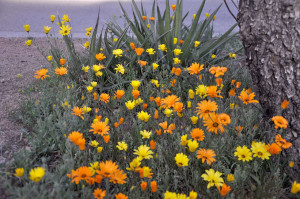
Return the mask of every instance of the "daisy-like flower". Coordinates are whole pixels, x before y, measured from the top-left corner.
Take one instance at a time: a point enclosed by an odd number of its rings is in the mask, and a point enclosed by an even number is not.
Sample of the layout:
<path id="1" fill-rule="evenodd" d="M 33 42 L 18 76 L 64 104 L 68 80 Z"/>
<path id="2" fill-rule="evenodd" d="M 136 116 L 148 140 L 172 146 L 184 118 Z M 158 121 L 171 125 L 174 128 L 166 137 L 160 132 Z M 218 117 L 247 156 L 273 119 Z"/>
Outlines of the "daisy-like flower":
<path id="1" fill-rule="evenodd" d="M 286 139 L 283 139 L 280 134 L 278 134 L 275 136 L 275 140 L 276 144 L 277 144 L 281 147 L 285 149 L 287 149 L 291 147 L 292 145 L 292 143 L 286 141 Z"/>
<path id="2" fill-rule="evenodd" d="M 125 169 L 128 169 L 126 170 L 132 171 L 136 171 L 137 167 L 138 169 L 141 164 L 141 162 L 142 158 L 138 156 L 139 157 L 137 157 L 130 162 L 129 165 L 130 167 Z"/>
<path id="3" fill-rule="evenodd" d="M 280 116 L 274 116 L 272 119 L 273 123 L 274 122 L 276 130 L 278 128 L 282 128 L 286 129 L 288 125 L 288 123 L 286 119 L 284 117 Z"/>
<path id="4" fill-rule="evenodd" d="M 202 98 L 202 99 L 206 97 L 207 95 L 207 87 L 204 85 L 199 85 L 198 87 L 197 85 L 196 91 L 196 95 L 200 95 L 198 96 Z"/>
<path id="5" fill-rule="evenodd" d="M 204 100 L 197 104 L 196 110 L 197 108 L 196 112 L 198 116 L 199 115 L 200 118 L 205 118 L 209 115 L 207 114 L 214 112 L 218 110 L 218 106 L 216 102 L 214 101 L 209 101 L 211 100 L 205 101 L 207 100 Z"/>
<path id="6" fill-rule="evenodd" d="M 223 76 L 227 71 L 227 68 L 226 67 L 222 67 L 218 66 L 216 67 L 214 66 L 210 68 L 209 71 L 211 74 L 215 75 L 215 77 Z"/>
<path id="7" fill-rule="evenodd" d="M 207 188 L 208 189 L 213 186 L 222 186 L 224 182 L 223 178 L 220 176 L 223 174 L 218 171 L 213 170 L 215 169 L 211 169 L 209 170 L 205 170 L 206 174 L 202 174 L 201 176 L 204 180 L 209 182 Z"/>
<path id="8" fill-rule="evenodd" d="M 105 122 L 97 121 L 96 122 L 91 124 L 91 128 L 93 129 L 89 130 L 89 132 L 93 132 L 93 134 L 98 134 L 102 136 L 107 135 L 108 135 L 108 131 L 110 130 L 110 127 L 106 125 L 106 123 Z"/>
<path id="9" fill-rule="evenodd" d="M 85 166 L 83 167 L 81 167 L 75 170 L 74 171 L 73 169 L 71 174 L 67 174 L 68 177 L 71 178 L 72 178 L 72 184 L 74 181 L 77 185 L 82 180 L 87 181 L 93 176 L 93 172 L 92 171 L 89 167 Z"/>
<path id="10" fill-rule="evenodd" d="M 75 131 L 73 131 L 68 137 L 70 140 L 72 142 L 79 147 L 80 150 L 84 150 L 85 148 L 85 139 L 83 138 L 83 134 L 79 132 Z"/>
<path id="11" fill-rule="evenodd" d="M 93 194 L 96 199 L 103 199 L 106 195 L 106 190 L 103 190 L 98 188 L 94 190 Z"/>
<path id="12" fill-rule="evenodd" d="M 118 142 L 118 145 L 116 147 L 120 150 L 122 150 L 127 151 L 128 147 L 128 146 L 123 140 L 122 142 Z"/>
<path id="13" fill-rule="evenodd" d="M 215 97 L 224 98 L 220 95 L 218 95 L 222 92 L 220 90 L 216 90 L 219 88 L 216 86 L 208 86 L 207 89 L 207 95 L 212 98 L 217 98 Z"/>
<path id="14" fill-rule="evenodd" d="M 281 147 L 277 144 L 275 143 L 271 143 L 273 144 L 268 144 L 266 147 L 269 152 L 273 155 L 280 154 L 281 150 L 282 151 Z"/>
<path id="15" fill-rule="evenodd" d="M 118 67 L 115 68 L 116 72 L 118 72 L 122 74 L 126 73 L 125 72 L 125 70 L 122 64 L 117 64 L 116 66 Z"/>
<path id="16" fill-rule="evenodd" d="M 123 170 L 117 169 L 115 172 L 114 171 L 110 177 L 110 182 L 114 183 L 115 184 L 124 184 L 126 183 L 125 179 L 127 178 L 127 174 L 122 172 L 124 171 Z"/>
<path id="17" fill-rule="evenodd" d="M 15 169 L 15 174 L 13 174 L 17 177 L 22 177 L 24 174 L 24 168 L 19 168 Z"/>
<path id="18" fill-rule="evenodd" d="M 218 131 L 222 133 L 225 131 L 225 130 L 220 120 L 219 115 L 213 112 L 214 113 L 209 113 L 207 117 L 205 117 L 203 121 L 205 127 L 206 125 L 208 132 L 214 132 L 216 135 L 218 132 Z"/>
<path id="19" fill-rule="evenodd" d="M 194 152 L 199 146 L 198 142 L 196 141 L 198 140 L 188 140 L 188 148 L 190 152 Z"/>
<path id="20" fill-rule="evenodd" d="M 256 100 L 254 100 L 255 95 L 254 92 L 253 92 L 248 95 L 247 91 L 243 91 L 240 93 L 239 100 L 240 98 L 243 102 L 243 103 L 247 105 L 247 104 L 254 103 L 260 103 Z"/>
<path id="21" fill-rule="evenodd" d="M 73 111 L 72 115 L 74 115 L 78 116 L 82 119 L 84 120 L 84 117 L 81 115 L 85 113 L 84 112 L 83 109 L 78 107 L 75 107 L 71 110 Z"/>
<path id="22" fill-rule="evenodd" d="M 45 174 L 45 169 L 42 167 L 39 167 L 31 169 L 29 175 L 29 179 L 35 182 L 39 182 L 43 177 Z"/>
<path id="23" fill-rule="evenodd" d="M 270 159 L 269 158 L 271 155 L 266 148 L 266 145 L 264 143 L 260 142 L 254 142 L 254 140 L 251 146 L 251 149 L 253 153 L 253 157 L 258 157 L 262 159 L 262 160 L 266 159 Z"/>
<path id="24" fill-rule="evenodd" d="M 149 118 L 150 120 L 151 115 L 146 112 L 142 111 L 140 112 L 139 112 L 137 116 L 138 116 L 138 117 L 141 121 L 148 122 Z"/>
<path id="25" fill-rule="evenodd" d="M 217 187 L 221 196 L 225 197 L 227 194 L 231 189 L 231 187 L 226 185 L 224 182 L 221 188 L 218 186 Z"/>
<path id="26" fill-rule="evenodd" d="M 141 136 L 142 134 L 142 139 L 149 139 L 152 134 L 152 132 L 150 131 L 142 130 L 144 131 L 140 131 Z"/>
<path id="27" fill-rule="evenodd" d="M 95 55 L 95 56 L 98 61 L 101 61 L 107 57 L 103 55 L 105 54 L 100 53 L 98 54 Z"/>
<path id="28" fill-rule="evenodd" d="M 115 58 L 120 57 L 122 57 L 123 52 L 124 51 L 120 49 L 117 49 L 113 50 L 113 52 L 114 56 L 115 54 Z"/>
<path id="29" fill-rule="evenodd" d="M 178 55 L 182 54 L 182 53 L 181 49 L 174 49 L 173 53 L 174 51 L 174 55 L 178 56 Z"/>
<path id="30" fill-rule="evenodd" d="M 55 69 L 55 74 L 62 76 L 66 75 L 68 72 L 67 68 L 63 67 L 60 67 Z"/>
<path id="31" fill-rule="evenodd" d="M 127 101 L 125 104 L 128 110 L 132 110 L 136 105 L 134 101 Z"/>
<path id="32" fill-rule="evenodd" d="M 253 159 L 252 156 L 252 152 L 246 147 L 248 146 L 242 146 L 244 147 L 238 146 L 236 149 L 236 153 L 235 151 L 234 156 L 237 156 L 238 158 L 238 160 L 247 161 L 247 162 Z"/>
<path id="33" fill-rule="evenodd" d="M 167 52 L 167 48 L 165 44 L 160 44 L 159 46 L 158 44 L 158 49 L 164 52 Z"/>
<path id="34" fill-rule="evenodd" d="M 100 162 L 99 167 L 101 169 L 95 172 L 98 173 L 98 174 L 103 176 L 104 177 L 109 178 L 113 172 L 114 172 L 118 169 L 118 165 L 114 162 L 112 160 L 108 160 L 110 161 Z"/>
<path id="35" fill-rule="evenodd" d="M 206 149 L 202 148 L 198 150 L 197 151 L 197 159 L 202 159 L 202 163 L 206 162 L 209 165 L 211 165 L 211 163 L 216 161 L 216 159 L 214 158 L 216 155 L 214 151 L 210 149 Z"/>
<path id="36" fill-rule="evenodd" d="M 149 159 L 153 158 L 152 153 L 153 155 L 153 151 L 151 151 L 149 147 L 145 145 L 142 145 L 137 148 L 139 149 L 134 149 L 134 153 L 133 154 L 137 155 L 142 159 Z"/>
<path id="37" fill-rule="evenodd" d="M 300 191 L 300 183 L 297 183 L 297 181 L 294 181 L 294 182 L 291 189 L 291 193 L 296 194 Z"/>
<path id="38" fill-rule="evenodd" d="M 224 113 L 220 113 L 222 114 L 219 114 L 219 118 L 221 122 L 221 124 L 225 126 L 231 123 L 231 119 L 230 116 Z"/>
<path id="39" fill-rule="evenodd" d="M 194 129 L 190 132 L 191 137 L 196 140 L 199 141 L 203 141 L 205 137 L 204 132 L 202 129 L 196 128 Z"/>
<path id="40" fill-rule="evenodd" d="M 137 80 L 132 80 L 131 85 L 133 88 L 133 89 L 137 90 L 139 87 L 141 83 L 141 82 Z"/>
<path id="41" fill-rule="evenodd" d="M 60 27 L 59 33 L 63 36 L 69 35 L 70 34 L 70 30 L 73 28 L 68 26 L 70 25 L 65 25 L 67 26 L 63 25 Z"/>
<path id="42" fill-rule="evenodd" d="M 51 29 L 52 28 L 48 26 L 44 26 L 44 30 L 45 34 L 48 34 Z"/>
<path id="43" fill-rule="evenodd" d="M 124 97 L 125 91 L 123 90 L 117 90 L 114 95 L 115 95 L 116 98 L 121 99 L 122 99 L 123 95 Z"/>
<path id="44" fill-rule="evenodd" d="M 42 80 L 47 77 L 51 77 L 48 75 L 47 76 L 48 69 L 39 69 L 41 70 L 37 70 L 35 73 L 35 76 L 33 76 L 37 79 L 41 79 Z"/>
<path id="45" fill-rule="evenodd" d="M 199 63 L 192 63 L 192 65 L 186 69 L 190 72 L 188 73 L 192 75 L 195 74 L 199 74 L 201 70 L 205 69 L 204 68 L 204 64 L 201 65 L 201 67 Z"/>
<path id="46" fill-rule="evenodd" d="M 177 155 L 176 153 L 175 159 L 176 163 L 179 167 L 188 166 L 189 159 L 186 155 L 182 153 L 178 153 Z"/>
<path id="47" fill-rule="evenodd" d="M 68 15 L 63 15 L 62 20 L 68 22 L 70 21 L 70 19 Z"/>
<path id="48" fill-rule="evenodd" d="M 122 193 L 118 193 L 120 194 L 115 194 L 116 199 L 128 199 L 128 196 L 127 196 Z"/>
<path id="49" fill-rule="evenodd" d="M 169 108 L 174 107 L 175 103 L 179 101 L 181 99 L 179 98 L 175 95 L 171 95 L 167 96 L 168 97 L 162 99 L 162 104 L 163 108 Z"/>
<path id="50" fill-rule="evenodd" d="M 99 98 L 99 101 L 103 101 L 104 103 L 108 103 L 110 98 L 109 94 L 105 93 L 102 93 Z"/>
<path id="51" fill-rule="evenodd" d="M 157 52 L 152 48 L 150 48 L 145 51 L 150 55 L 153 55 Z"/>
<path id="52" fill-rule="evenodd" d="M 139 56 L 144 52 L 144 49 L 142 48 L 135 48 L 135 51 L 138 57 Z"/>

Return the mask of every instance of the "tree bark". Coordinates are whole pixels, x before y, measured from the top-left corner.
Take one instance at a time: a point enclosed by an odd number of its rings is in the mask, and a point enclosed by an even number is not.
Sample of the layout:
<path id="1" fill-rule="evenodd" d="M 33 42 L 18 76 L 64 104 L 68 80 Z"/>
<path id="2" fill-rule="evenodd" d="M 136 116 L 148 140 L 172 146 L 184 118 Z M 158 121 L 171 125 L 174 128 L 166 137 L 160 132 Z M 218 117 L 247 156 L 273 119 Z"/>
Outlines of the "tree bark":
<path id="1" fill-rule="evenodd" d="M 265 119 L 269 121 L 273 116 L 280 115 L 284 117 L 288 120 L 289 124 L 286 135 L 282 134 L 283 137 L 293 144 L 291 148 L 285 151 L 289 157 L 296 161 L 299 167 L 300 153 L 300 0 L 240 0 L 239 7 L 238 21 L 240 28 L 240 33 L 247 57 L 246 63 L 252 77 L 253 83 L 258 96 L 259 101 L 263 109 Z M 287 109 L 282 110 L 280 104 L 286 99 L 290 103 Z M 275 132 L 272 136 L 274 140 Z"/>

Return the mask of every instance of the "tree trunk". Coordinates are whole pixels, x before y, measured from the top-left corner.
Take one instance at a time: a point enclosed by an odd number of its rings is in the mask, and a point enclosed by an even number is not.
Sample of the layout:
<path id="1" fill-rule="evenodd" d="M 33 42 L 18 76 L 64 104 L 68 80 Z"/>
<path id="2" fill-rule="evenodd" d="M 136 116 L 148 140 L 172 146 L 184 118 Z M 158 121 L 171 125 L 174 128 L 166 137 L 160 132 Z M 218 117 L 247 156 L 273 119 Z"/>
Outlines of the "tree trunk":
<path id="1" fill-rule="evenodd" d="M 238 22 L 240 27 L 240 31 L 247 58 L 246 63 L 252 77 L 253 83 L 258 96 L 259 101 L 263 109 L 265 121 L 269 121 L 273 116 L 280 115 L 286 118 L 289 123 L 288 129 L 282 135 L 287 141 L 292 142 L 293 147 L 285 151 L 289 157 L 297 162 L 299 169 L 300 151 L 300 0 L 240 0 L 239 7 Z M 280 104 L 286 99 L 290 103 L 287 109 L 282 110 Z M 271 136 L 274 140 L 275 133 Z M 272 127 L 274 128 L 273 122 Z"/>

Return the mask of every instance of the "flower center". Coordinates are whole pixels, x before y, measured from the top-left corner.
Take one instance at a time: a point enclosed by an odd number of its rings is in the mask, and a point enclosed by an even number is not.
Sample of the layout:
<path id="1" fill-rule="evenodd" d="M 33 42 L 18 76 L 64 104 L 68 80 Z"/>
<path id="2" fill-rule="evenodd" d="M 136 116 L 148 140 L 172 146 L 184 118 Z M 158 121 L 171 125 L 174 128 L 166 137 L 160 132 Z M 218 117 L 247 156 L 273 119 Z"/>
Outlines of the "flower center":
<path id="1" fill-rule="evenodd" d="M 215 122 L 214 124 L 213 122 L 213 127 L 218 127 L 219 125 L 219 124 Z"/>

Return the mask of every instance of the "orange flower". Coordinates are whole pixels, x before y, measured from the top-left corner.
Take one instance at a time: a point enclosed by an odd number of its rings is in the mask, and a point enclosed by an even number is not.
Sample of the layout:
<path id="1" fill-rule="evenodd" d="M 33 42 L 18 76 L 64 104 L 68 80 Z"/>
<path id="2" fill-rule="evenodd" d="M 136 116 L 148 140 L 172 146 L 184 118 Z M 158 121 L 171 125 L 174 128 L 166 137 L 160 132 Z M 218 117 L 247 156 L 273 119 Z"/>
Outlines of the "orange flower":
<path id="1" fill-rule="evenodd" d="M 159 127 L 160 126 L 163 128 L 164 132 L 164 133 L 168 133 L 172 134 L 172 131 L 175 130 L 175 124 L 173 123 L 169 125 L 169 128 L 166 120 L 165 122 L 161 123 L 159 123 Z"/>
<path id="2" fill-rule="evenodd" d="M 63 67 L 59 67 L 61 68 L 56 68 L 55 70 L 55 74 L 62 76 L 67 74 L 68 72 L 67 68 Z"/>
<path id="3" fill-rule="evenodd" d="M 156 148 L 156 142 L 153 140 L 151 140 L 150 143 L 150 148 L 153 150 L 157 149 Z"/>
<path id="4" fill-rule="evenodd" d="M 286 119 L 284 117 L 280 116 L 274 116 L 272 119 L 273 123 L 274 122 L 276 130 L 278 128 L 282 128 L 286 129 L 288 125 L 288 123 Z"/>
<path id="5" fill-rule="evenodd" d="M 64 65 L 66 61 L 65 59 L 61 58 L 60 61 L 60 65 L 64 66 Z"/>
<path id="6" fill-rule="evenodd" d="M 172 87 L 176 87 L 176 81 L 178 80 L 174 79 L 171 81 L 170 82 Z"/>
<path id="7" fill-rule="evenodd" d="M 80 151 L 81 150 L 84 150 L 85 148 L 85 139 L 83 138 L 83 134 L 79 132 L 75 131 L 73 131 L 68 137 L 72 143 L 73 142 L 75 145 L 79 146 Z"/>
<path id="8" fill-rule="evenodd" d="M 172 10 L 174 11 L 176 9 L 176 5 L 171 5 Z"/>
<path id="9" fill-rule="evenodd" d="M 130 45 L 133 51 L 134 49 L 135 51 L 135 44 L 134 43 L 130 43 Z"/>
<path id="10" fill-rule="evenodd" d="M 83 166 L 85 167 L 81 167 L 76 170 L 72 170 L 72 173 L 66 175 L 70 178 L 72 178 L 72 182 L 75 182 L 77 185 L 82 180 L 88 181 L 93 175 L 93 173 L 89 167 Z"/>
<path id="11" fill-rule="evenodd" d="M 85 118 L 81 115 L 85 113 L 83 112 L 82 108 L 76 107 L 75 107 L 72 109 L 73 111 L 72 115 L 74 115 L 78 116 L 82 118 L 83 121 L 84 119 Z"/>
<path id="12" fill-rule="evenodd" d="M 146 190 L 147 186 L 147 182 L 143 181 L 142 180 L 141 187 L 141 188 L 144 192 Z"/>
<path id="13" fill-rule="evenodd" d="M 216 187 L 218 188 L 220 195 L 221 193 L 221 196 L 225 197 L 227 194 L 231 189 L 231 187 L 226 185 L 224 182 L 222 186 L 221 188 L 221 190 L 219 186 Z"/>
<path id="14" fill-rule="evenodd" d="M 221 86 L 222 84 L 222 78 L 216 78 L 216 82 L 217 86 Z"/>
<path id="15" fill-rule="evenodd" d="M 204 163 L 206 161 L 207 164 L 210 165 L 211 165 L 211 163 L 216 161 L 216 159 L 214 158 L 216 155 L 214 151 L 210 149 L 199 148 L 201 149 L 197 150 L 197 159 L 202 159 L 202 163 Z"/>
<path id="16" fill-rule="evenodd" d="M 103 138 L 105 143 L 108 143 L 110 139 L 110 136 L 108 135 L 104 135 Z"/>
<path id="17" fill-rule="evenodd" d="M 208 114 L 213 112 L 217 110 L 218 110 L 218 106 L 216 102 L 214 101 L 207 100 L 209 101 L 204 100 L 197 104 L 196 110 L 197 108 L 196 112 L 198 116 L 199 115 L 200 118 L 204 118 L 208 116 Z"/>
<path id="18" fill-rule="evenodd" d="M 104 103 L 108 103 L 109 102 L 110 96 L 106 93 L 102 93 L 99 98 L 99 101 L 103 101 Z"/>
<path id="19" fill-rule="evenodd" d="M 272 155 L 279 154 L 280 154 L 281 150 L 282 151 L 281 147 L 277 144 L 275 143 L 271 143 L 273 144 L 268 144 L 267 149 Z"/>
<path id="20" fill-rule="evenodd" d="M 238 136 L 241 131 L 242 131 L 243 127 L 242 128 L 239 124 L 239 126 L 236 126 L 235 128 L 237 131 Z"/>
<path id="21" fill-rule="evenodd" d="M 117 194 L 115 194 L 116 199 L 128 199 L 128 196 L 125 195 L 121 193 Z"/>
<path id="22" fill-rule="evenodd" d="M 148 62 L 146 61 L 139 60 L 138 62 L 142 68 L 143 67 L 146 66 Z"/>
<path id="23" fill-rule="evenodd" d="M 142 48 L 135 48 L 135 51 L 138 57 L 139 56 L 144 52 L 144 49 Z"/>
<path id="24" fill-rule="evenodd" d="M 243 103 L 247 105 L 247 104 L 254 103 L 260 103 L 256 100 L 254 100 L 255 95 L 254 92 L 248 95 L 249 94 L 245 91 L 243 91 L 240 93 L 239 100 L 240 98 L 243 102 Z"/>
<path id="25" fill-rule="evenodd" d="M 195 74 L 199 74 L 201 70 L 205 69 L 204 68 L 204 64 L 201 65 L 201 67 L 199 63 L 192 63 L 192 65 L 186 69 L 190 72 L 188 73 L 192 75 Z"/>
<path id="26" fill-rule="evenodd" d="M 106 195 L 106 190 L 103 190 L 98 188 L 94 190 L 93 194 L 96 199 L 103 199 Z"/>
<path id="27" fill-rule="evenodd" d="M 94 100 L 97 100 L 98 98 L 96 91 L 95 93 L 94 91 L 93 96 Z"/>
<path id="28" fill-rule="evenodd" d="M 224 113 L 220 113 L 222 114 L 219 114 L 219 118 L 221 122 L 221 124 L 225 126 L 231 123 L 231 119 L 230 116 Z"/>
<path id="29" fill-rule="evenodd" d="M 161 135 L 162 133 L 161 129 L 157 130 L 156 131 L 157 135 Z"/>
<path id="30" fill-rule="evenodd" d="M 142 16 L 142 18 L 144 21 L 148 18 L 146 16 Z"/>
<path id="31" fill-rule="evenodd" d="M 171 95 L 167 96 L 168 97 L 162 99 L 162 104 L 163 108 L 169 108 L 174 107 L 175 103 L 179 101 L 180 99 L 175 95 Z"/>
<path id="32" fill-rule="evenodd" d="M 121 99 L 122 99 L 123 95 L 124 97 L 125 91 L 123 90 L 117 90 L 114 95 L 115 95 L 116 98 Z"/>
<path id="33" fill-rule="evenodd" d="M 229 93 L 230 96 L 235 96 L 236 94 L 235 89 L 234 88 L 230 90 Z"/>
<path id="34" fill-rule="evenodd" d="M 217 86 L 208 86 L 207 89 L 207 95 L 212 98 L 217 98 L 215 97 L 224 98 L 220 95 L 217 95 L 222 92 L 220 90 L 216 90 L 218 89 Z"/>
<path id="35" fill-rule="evenodd" d="M 209 71 L 211 74 L 215 75 L 215 77 L 217 77 L 222 76 L 226 73 L 227 69 L 226 67 L 222 67 L 218 66 L 216 67 L 214 66 L 210 68 Z"/>
<path id="36" fill-rule="evenodd" d="M 48 72 L 48 69 L 41 69 L 39 70 L 38 70 L 34 73 L 37 75 L 33 76 L 37 79 L 41 79 L 42 80 L 47 77 L 51 77 L 50 76 L 45 74 Z"/>
<path id="37" fill-rule="evenodd" d="M 93 129 L 89 130 L 89 132 L 93 132 L 93 134 L 98 134 L 102 136 L 107 135 L 109 130 L 110 130 L 110 127 L 105 124 L 105 122 L 98 121 L 94 123 L 92 123 L 91 128 Z"/>
<path id="38" fill-rule="evenodd" d="M 140 91 L 139 90 L 135 90 L 135 88 L 132 92 L 132 94 L 135 100 L 136 99 L 139 97 L 140 93 Z"/>
<path id="39" fill-rule="evenodd" d="M 285 100 L 281 103 L 281 108 L 284 109 L 286 109 L 289 104 L 289 101 Z"/>
<path id="40" fill-rule="evenodd" d="M 241 82 L 236 82 L 236 88 L 240 88 L 241 84 Z"/>
<path id="41" fill-rule="evenodd" d="M 207 127 L 208 132 L 215 132 L 213 133 L 217 134 L 219 130 L 222 134 L 224 132 L 224 128 L 220 120 L 219 115 L 213 112 L 214 113 L 209 113 L 207 117 L 204 118 L 203 123 L 204 121 L 204 126 L 208 126 Z"/>
<path id="42" fill-rule="evenodd" d="M 95 54 L 97 55 L 95 56 L 97 60 L 101 61 L 107 57 L 103 55 L 105 54 L 99 53 L 99 54 Z"/>
<path id="43" fill-rule="evenodd" d="M 120 125 L 123 124 L 124 120 L 124 118 L 122 117 L 119 119 L 119 123 Z"/>
<path id="44" fill-rule="evenodd" d="M 158 114 L 158 110 L 155 110 L 154 117 L 156 119 L 158 119 L 159 115 Z"/>
<path id="45" fill-rule="evenodd" d="M 180 44 L 183 44 L 184 42 L 184 40 L 180 40 Z"/>
<path id="46" fill-rule="evenodd" d="M 196 128 L 194 129 L 190 132 L 191 137 L 196 140 L 199 141 L 203 141 L 205 137 L 204 132 L 202 129 Z"/>
<path id="47" fill-rule="evenodd" d="M 160 107 L 163 99 L 159 97 L 156 97 L 154 100 L 159 108 L 159 105 Z"/>
<path id="48" fill-rule="evenodd" d="M 156 181 L 152 181 L 150 185 L 151 186 L 151 190 L 153 193 L 157 192 L 157 182 Z"/>
<path id="49" fill-rule="evenodd" d="M 293 144 L 286 141 L 286 140 L 282 138 L 280 134 L 278 134 L 275 136 L 275 140 L 276 144 L 277 144 L 281 147 L 285 149 L 287 149 L 291 147 L 292 145 Z"/>
<path id="50" fill-rule="evenodd" d="M 143 109 L 145 109 L 146 110 L 148 106 L 148 104 L 147 103 L 143 103 Z"/>
<path id="51" fill-rule="evenodd" d="M 117 169 L 117 170 L 113 172 L 110 176 L 110 182 L 113 182 L 115 184 L 124 184 L 126 183 L 125 179 L 127 178 L 127 174 L 122 172 L 124 171 L 123 170 Z"/>
<path id="52" fill-rule="evenodd" d="M 237 80 L 232 79 L 231 84 L 232 85 L 234 85 L 236 81 Z"/>
<path id="53" fill-rule="evenodd" d="M 153 173 L 151 173 L 151 169 L 148 167 L 142 167 L 144 168 L 139 168 L 138 171 L 140 175 L 140 178 L 152 178 Z"/>
<path id="54" fill-rule="evenodd" d="M 119 123 L 117 122 L 115 122 L 114 125 L 115 128 L 118 128 L 119 127 Z"/>
<path id="55" fill-rule="evenodd" d="M 182 112 L 184 108 L 183 107 L 183 103 L 181 102 L 176 102 L 174 105 L 174 111 L 178 113 L 181 113 Z"/>
<path id="56" fill-rule="evenodd" d="M 118 165 L 116 165 L 116 163 L 111 160 L 103 162 L 100 162 L 99 166 L 99 170 L 96 171 L 96 173 L 99 173 L 97 174 L 104 176 L 102 177 L 110 178 L 113 173 L 118 169 Z"/>
<path id="57" fill-rule="evenodd" d="M 149 17 L 149 20 L 154 21 L 155 19 L 155 17 Z"/>
<path id="58" fill-rule="evenodd" d="M 182 70 L 179 68 L 177 68 L 173 67 L 171 73 L 176 74 L 174 75 L 179 76 L 181 74 Z"/>
<path id="59" fill-rule="evenodd" d="M 151 103 L 154 99 L 154 97 L 151 97 L 149 99 Z"/>

